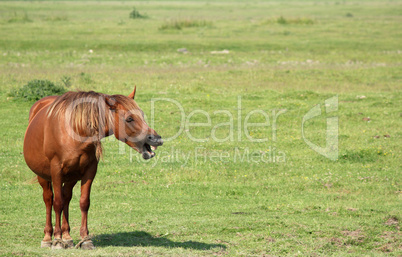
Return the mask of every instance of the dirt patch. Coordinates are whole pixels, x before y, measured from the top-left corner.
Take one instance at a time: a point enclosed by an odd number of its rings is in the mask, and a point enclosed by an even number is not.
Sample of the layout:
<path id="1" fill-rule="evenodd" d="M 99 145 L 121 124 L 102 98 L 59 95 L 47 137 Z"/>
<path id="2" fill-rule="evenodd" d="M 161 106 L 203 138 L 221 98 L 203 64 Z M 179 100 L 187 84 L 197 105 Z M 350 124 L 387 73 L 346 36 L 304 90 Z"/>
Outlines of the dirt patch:
<path id="1" fill-rule="evenodd" d="M 344 245 L 344 243 L 342 239 L 335 237 L 334 237 L 330 239 L 331 244 L 335 245 L 339 247 L 342 247 L 340 246 Z"/>
<path id="2" fill-rule="evenodd" d="M 229 242 L 218 239 L 214 241 L 217 243 L 220 244 L 230 245 L 230 243 Z"/>
<path id="3" fill-rule="evenodd" d="M 388 218 L 385 223 L 385 225 L 390 226 L 395 226 L 399 231 L 399 222 L 398 218 L 393 216 L 393 217 Z"/>
<path id="4" fill-rule="evenodd" d="M 223 250 L 221 250 L 212 254 L 215 256 L 224 256 L 228 254 L 228 252 L 227 251 L 222 249 Z"/>
<path id="5" fill-rule="evenodd" d="M 383 252 L 392 252 L 393 250 L 392 245 L 388 244 L 386 244 L 382 246 L 375 249 Z"/>
<path id="6" fill-rule="evenodd" d="M 272 243 L 276 242 L 276 240 L 274 238 L 270 237 L 264 239 L 267 240 L 265 241 Z"/>
<path id="7" fill-rule="evenodd" d="M 346 236 L 357 237 L 361 237 L 362 235 L 362 231 L 358 229 L 359 230 L 352 231 L 346 230 L 342 231 L 342 234 Z M 364 238 L 364 235 L 363 236 Z"/>
<path id="8" fill-rule="evenodd" d="M 380 237 L 386 241 L 386 243 L 377 248 L 376 249 L 376 250 L 384 252 L 389 252 L 398 251 L 402 250 L 402 245 L 400 244 L 402 235 L 400 231 L 394 232 L 396 231 L 384 231 L 382 235 Z M 393 225 L 395 225 L 392 221 L 388 222 L 391 223 Z M 388 218 L 387 222 L 389 220 Z"/>
<path id="9" fill-rule="evenodd" d="M 386 240 L 386 243 L 376 249 L 376 250 L 384 252 L 389 252 L 398 251 L 402 250 L 402 245 L 400 244 L 401 240 L 401 234 L 398 230 L 398 232 L 388 231 L 384 231 L 380 238 L 382 238 Z"/>
<path id="10" fill-rule="evenodd" d="M 347 230 L 343 231 L 342 230 L 342 234 L 349 237 L 354 241 L 360 243 L 365 239 L 365 235 L 363 233 L 359 228 L 358 230 L 352 231 Z"/>
<path id="11" fill-rule="evenodd" d="M 396 241 L 395 242 L 400 240 L 402 233 L 398 231 L 399 232 L 388 231 L 384 231 L 382 235 L 381 234 L 381 238 L 386 239 L 388 241 L 392 242 Z"/>

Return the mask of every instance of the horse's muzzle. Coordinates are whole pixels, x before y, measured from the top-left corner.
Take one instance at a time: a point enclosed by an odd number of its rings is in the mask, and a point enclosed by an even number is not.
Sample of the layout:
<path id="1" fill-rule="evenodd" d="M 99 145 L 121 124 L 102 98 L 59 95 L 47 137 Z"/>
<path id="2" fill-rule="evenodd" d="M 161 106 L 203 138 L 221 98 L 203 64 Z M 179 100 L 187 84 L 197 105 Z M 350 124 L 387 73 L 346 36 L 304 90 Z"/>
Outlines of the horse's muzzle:
<path id="1" fill-rule="evenodd" d="M 142 154 L 143 158 L 145 159 L 149 159 L 154 157 L 155 155 L 154 149 L 155 151 L 157 147 L 162 145 L 163 143 L 161 136 L 153 134 L 149 134 L 146 138 L 146 142 L 144 144 L 144 148 Z"/>
<path id="2" fill-rule="evenodd" d="M 161 137 L 162 136 L 151 134 L 147 136 L 147 143 L 152 146 L 159 146 L 163 145 L 163 141 Z"/>

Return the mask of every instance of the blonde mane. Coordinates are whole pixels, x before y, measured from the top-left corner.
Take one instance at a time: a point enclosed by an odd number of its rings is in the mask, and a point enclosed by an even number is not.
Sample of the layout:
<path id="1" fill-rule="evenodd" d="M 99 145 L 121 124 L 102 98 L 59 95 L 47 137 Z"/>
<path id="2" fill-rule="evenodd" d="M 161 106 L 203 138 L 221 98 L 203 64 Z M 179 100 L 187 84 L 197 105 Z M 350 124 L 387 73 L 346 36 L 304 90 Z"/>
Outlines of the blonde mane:
<path id="1" fill-rule="evenodd" d="M 90 137 L 96 148 L 96 156 L 98 160 L 102 157 L 102 152 L 101 139 L 114 129 L 114 122 L 112 112 L 107 105 L 106 102 L 117 107 L 119 105 L 139 118 L 143 121 L 143 113 L 135 101 L 127 96 L 119 95 L 108 95 L 92 91 L 86 92 L 81 91 L 75 92 L 70 91 L 58 97 L 49 107 L 47 114 L 48 117 L 55 116 L 65 120 L 63 121 L 72 129 L 73 135 L 77 140 Z M 106 127 L 110 131 L 105 131 Z"/>
<path id="2" fill-rule="evenodd" d="M 96 156 L 98 160 L 102 157 L 102 148 L 100 140 L 109 132 L 105 130 L 106 125 L 113 126 L 112 116 L 109 109 L 106 105 L 105 100 L 106 95 L 92 91 L 86 92 L 78 91 L 80 92 L 72 92 L 70 91 L 57 98 L 49 107 L 47 113 L 48 117 L 55 116 L 64 118 L 66 123 L 71 127 L 74 134 L 80 137 L 91 137 L 96 149 Z"/>

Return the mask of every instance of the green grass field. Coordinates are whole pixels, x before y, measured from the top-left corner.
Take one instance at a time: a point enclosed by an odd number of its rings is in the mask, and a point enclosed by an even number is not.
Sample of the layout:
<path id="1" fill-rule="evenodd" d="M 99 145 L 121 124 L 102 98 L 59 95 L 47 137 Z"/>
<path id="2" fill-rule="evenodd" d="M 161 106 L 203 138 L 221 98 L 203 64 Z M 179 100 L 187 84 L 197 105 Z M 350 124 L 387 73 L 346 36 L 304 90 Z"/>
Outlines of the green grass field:
<path id="1" fill-rule="evenodd" d="M 402 108 L 402 3 L 398 1 L 238 1 L 87 1 L 0 1 L 0 256 L 9 256 L 274 256 L 401 256 L 402 186 L 401 164 Z M 93 90 L 110 94 L 129 94 L 137 84 L 136 99 L 156 131 L 167 140 L 151 161 L 143 161 L 138 154 L 112 137 L 104 139 L 104 159 L 100 164 L 92 190 L 89 229 L 97 249 L 93 251 L 69 250 L 55 251 L 40 248 L 45 222 L 45 209 L 40 185 L 27 183 L 35 176 L 24 163 L 22 151 L 24 133 L 27 126 L 29 109 L 33 103 L 9 97 L 10 90 L 21 87 L 33 79 L 46 79 L 61 85 L 70 85 L 69 90 Z M 313 150 L 306 142 L 325 147 L 327 120 L 338 117 L 338 154 L 336 160 L 331 160 Z M 75 244 L 79 241 L 80 212 L 79 207 L 79 186 L 77 186 L 70 207 L 70 221 Z M 318 103 L 321 114 L 305 122 L 302 135 L 302 118 Z M 134 8 L 144 17 L 135 19 L 129 17 Z M 325 101 L 338 96 L 335 109 Z M 267 139 L 262 143 L 254 139 Z"/>

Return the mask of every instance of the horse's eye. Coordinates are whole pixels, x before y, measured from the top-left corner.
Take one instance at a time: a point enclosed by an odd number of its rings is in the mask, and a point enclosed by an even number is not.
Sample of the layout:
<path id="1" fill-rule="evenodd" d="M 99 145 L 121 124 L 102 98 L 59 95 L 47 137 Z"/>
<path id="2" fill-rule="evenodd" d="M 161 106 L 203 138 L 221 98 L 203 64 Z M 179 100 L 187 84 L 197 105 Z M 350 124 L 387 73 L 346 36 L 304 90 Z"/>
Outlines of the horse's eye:
<path id="1" fill-rule="evenodd" d="M 135 120 L 131 117 L 129 117 L 126 119 L 126 123 L 127 121 L 128 123 L 133 121 Z"/>

